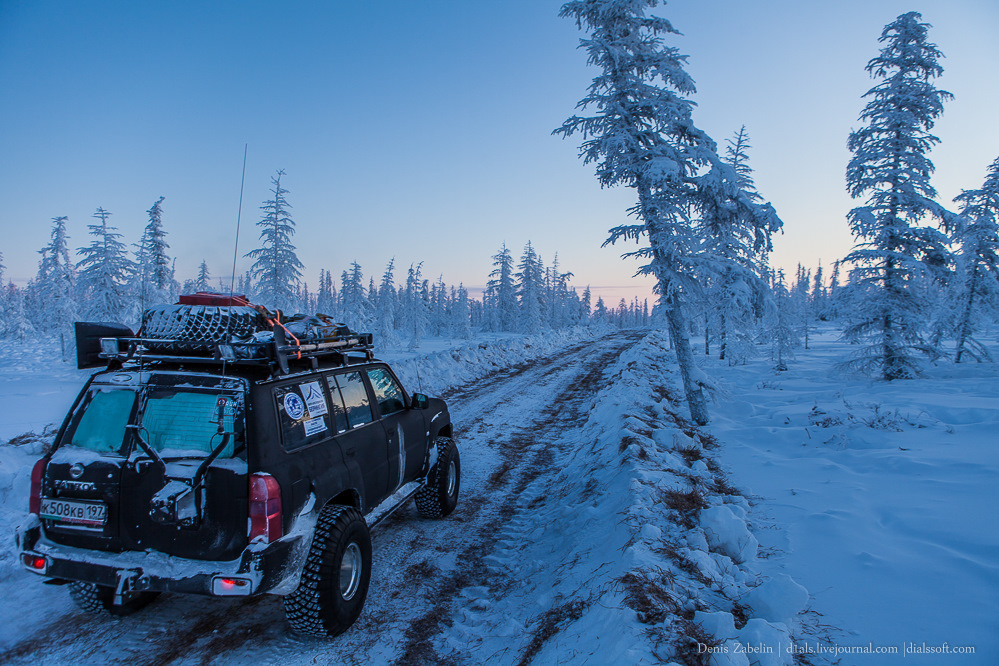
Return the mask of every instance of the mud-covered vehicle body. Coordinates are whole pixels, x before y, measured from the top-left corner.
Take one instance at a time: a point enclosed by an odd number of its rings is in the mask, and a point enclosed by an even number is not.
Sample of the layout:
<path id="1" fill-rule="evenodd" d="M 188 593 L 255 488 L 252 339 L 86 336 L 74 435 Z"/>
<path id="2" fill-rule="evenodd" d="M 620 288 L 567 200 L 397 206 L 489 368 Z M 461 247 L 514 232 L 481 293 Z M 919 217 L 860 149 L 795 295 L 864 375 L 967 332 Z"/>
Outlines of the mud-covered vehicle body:
<path id="1" fill-rule="evenodd" d="M 351 625 L 363 607 L 371 568 L 370 526 L 415 495 L 420 514 L 437 518 L 449 514 L 457 502 L 460 466 L 447 405 L 441 400 L 408 393 L 388 365 L 372 358 L 370 338 L 339 327 L 310 344 L 294 336 L 284 323 L 274 322 L 272 337 L 256 335 L 251 351 L 213 350 L 212 355 L 188 356 L 129 331 L 100 325 L 77 326 L 82 366 L 101 355 L 110 365 L 90 378 L 66 418 L 49 453 L 32 471 L 30 509 L 34 519 L 18 533 L 22 565 L 53 583 L 69 583 L 73 599 L 85 609 L 123 614 L 137 609 L 163 591 L 225 596 L 269 593 L 283 595 L 290 624 L 301 632 L 333 636 Z M 232 307 L 211 306 L 223 320 Z"/>

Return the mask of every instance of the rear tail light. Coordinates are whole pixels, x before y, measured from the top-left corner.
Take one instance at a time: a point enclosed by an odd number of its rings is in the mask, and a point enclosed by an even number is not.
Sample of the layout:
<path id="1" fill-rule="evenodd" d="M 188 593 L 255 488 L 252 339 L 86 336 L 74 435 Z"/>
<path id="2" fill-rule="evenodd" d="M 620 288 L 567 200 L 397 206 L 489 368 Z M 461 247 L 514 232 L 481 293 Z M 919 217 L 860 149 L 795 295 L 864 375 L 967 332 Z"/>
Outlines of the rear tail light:
<path id="1" fill-rule="evenodd" d="M 276 480 L 269 474 L 259 473 L 250 475 L 249 504 L 249 532 L 248 537 L 251 542 L 261 537 L 265 543 L 271 543 L 283 536 L 282 517 L 282 507 L 280 491 L 280 487 Z"/>
<path id="2" fill-rule="evenodd" d="M 212 594 L 219 596 L 244 596 L 249 595 L 252 591 L 252 583 L 249 579 L 230 577 L 214 577 L 212 583 Z"/>
<path id="3" fill-rule="evenodd" d="M 45 557 L 32 553 L 23 553 L 21 556 L 22 564 L 30 570 L 36 573 L 44 574 L 47 570 L 48 562 Z"/>
<path id="4" fill-rule="evenodd" d="M 32 470 L 30 482 L 29 509 L 29 513 L 39 515 L 41 508 L 41 488 L 46 462 L 44 458 L 36 462 Z"/>

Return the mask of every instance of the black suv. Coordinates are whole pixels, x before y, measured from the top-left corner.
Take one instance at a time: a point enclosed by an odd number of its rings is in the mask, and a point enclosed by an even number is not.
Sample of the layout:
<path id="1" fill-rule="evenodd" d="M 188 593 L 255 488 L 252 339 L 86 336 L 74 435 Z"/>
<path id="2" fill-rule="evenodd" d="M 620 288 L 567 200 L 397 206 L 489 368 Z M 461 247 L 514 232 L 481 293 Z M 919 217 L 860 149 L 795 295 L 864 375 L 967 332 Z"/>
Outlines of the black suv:
<path id="1" fill-rule="evenodd" d="M 22 565 L 54 584 L 69 584 L 72 599 L 86 611 L 126 614 L 143 607 L 162 591 L 214 595 L 282 594 L 288 621 L 297 632 L 333 636 L 347 629 L 362 611 L 371 572 L 370 528 L 414 495 L 420 515 L 430 518 L 446 517 L 456 506 L 460 480 L 460 462 L 445 401 L 407 393 L 388 365 L 373 359 L 370 334 L 356 334 L 322 316 L 286 319 L 240 298 L 202 294 L 182 297 L 178 305 L 147 309 L 138 335 L 118 325 L 77 323 L 79 367 L 108 366 L 90 378 L 64 421 L 50 453 L 35 464 L 31 478 L 30 512 L 38 517 L 17 533 Z"/>

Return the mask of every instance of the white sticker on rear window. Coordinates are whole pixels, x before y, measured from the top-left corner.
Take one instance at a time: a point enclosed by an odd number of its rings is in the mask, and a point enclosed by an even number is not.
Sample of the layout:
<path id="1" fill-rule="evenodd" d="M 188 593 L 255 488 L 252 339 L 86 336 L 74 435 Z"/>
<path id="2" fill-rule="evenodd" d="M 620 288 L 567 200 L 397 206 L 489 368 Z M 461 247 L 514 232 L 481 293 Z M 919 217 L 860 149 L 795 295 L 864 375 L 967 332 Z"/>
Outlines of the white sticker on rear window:
<path id="1" fill-rule="evenodd" d="M 302 384 L 301 389 L 307 407 L 311 417 L 316 417 L 324 415 L 328 413 L 327 405 L 322 390 L 318 381 Z"/>
<path id="2" fill-rule="evenodd" d="M 305 433 L 307 437 L 326 430 L 328 429 L 324 418 L 320 417 L 318 418 L 308 419 L 303 422 Z"/>

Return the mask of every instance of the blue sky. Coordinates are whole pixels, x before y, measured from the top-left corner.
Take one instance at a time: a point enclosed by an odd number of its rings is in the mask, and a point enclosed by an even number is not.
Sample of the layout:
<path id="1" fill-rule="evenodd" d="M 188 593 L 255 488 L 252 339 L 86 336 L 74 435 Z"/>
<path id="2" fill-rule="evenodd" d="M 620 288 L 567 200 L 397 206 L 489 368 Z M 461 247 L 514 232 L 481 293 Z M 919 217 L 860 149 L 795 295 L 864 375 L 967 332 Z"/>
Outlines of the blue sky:
<path id="1" fill-rule="evenodd" d="M 100 205 L 131 244 L 138 239 L 153 201 L 164 195 L 164 220 L 180 278 L 192 276 L 203 258 L 214 276 L 230 274 L 244 143 L 249 145 L 239 254 L 256 247 L 259 206 L 269 195 L 270 177 L 281 167 L 298 229 L 295 239 L 311 287 L 321 267 L 339 273 L 354 259 L 376 277 L 393 256 L 401 273 L 412 262 L 424 261 L 424 275 L 473 286 L 485 283 L 490 258 L 504 241 L 518 255 L 529 239 L 548 264 L 556 253 L 578 286 L 619 287 L 602 293 L 610 300 L 648 291 L 648 281 L 632 280 L 635 264 L 617 258 L 628 247 L 600 248 L 609 228 L 622 222 L 633 195 L 628 189 L 602 190 L 577 156 L 577 143 L 550 134 L 571 113 L 596 71 L 586 66 L 575 25 L 557 17 L 560 3 L 545 0 L 384 2 L 147 2 L 0 0 L 0 247 L 8 276 L 22 282 L 34 274 L 54 216 L 69 215 L 72 248 L 90 243 L 85 228 Z M 999 153 L 999 44 L 999 4 L 992 0 L 858 1 L 674 0 L 656 10 L 685 34 L 674 42 L 690 58 L 688 69 L 697 82 L 695 121 L 721 144 L 743 123 L 749 130 L 757 186 L 785 220 L 785 233 L 775 240 L 774 262 L 782 266 L 830 264 L 853 245 L 844 218 L 852 204 L 845 191 L 846 140 L 872 83 L 862 68 L 877 52 L 880 29 L 902 12 L 920 10 L 945 58 L 940 86 L 956 95 L 935 130 L 943 143 L 932 152 L 941 202 L 982 183 L 986 167 Z"/>

